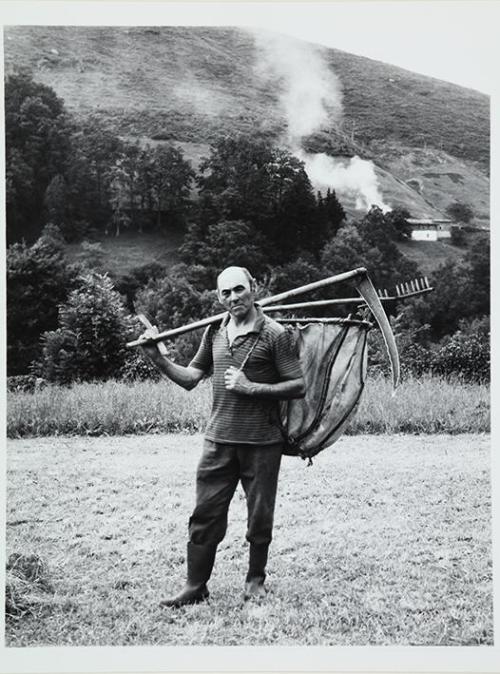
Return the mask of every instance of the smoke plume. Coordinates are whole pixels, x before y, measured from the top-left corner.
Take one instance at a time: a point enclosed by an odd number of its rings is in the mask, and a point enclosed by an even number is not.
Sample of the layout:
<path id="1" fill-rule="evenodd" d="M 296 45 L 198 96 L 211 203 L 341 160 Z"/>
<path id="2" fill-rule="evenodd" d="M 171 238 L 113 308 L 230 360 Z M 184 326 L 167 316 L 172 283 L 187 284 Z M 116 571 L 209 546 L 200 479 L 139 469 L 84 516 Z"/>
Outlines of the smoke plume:
<path id="1" fill-rule="evenodd" d="M 282 35 L 264 32 L 257 32 L 255 38 L 260 57 L 257 63 L 257 68 L 261 77 L 274 80 L 280 90 L 280 103 L 287 121 L 288 143 L 293 148 L 299 148 L 302 138 L 332 121 L 340 121 L 342 106 L 342 93 L 337 77 L 324 61 L 318 49 L 313 45 Z"/>
<path id="2" fill-rule="evenodd" d="M 378 187 L 378 180 L 373 162 L 364 160 L 357 156 L 345 161 L 339 160 L 325 154 L 310 154 L 299 151 L 295 153 L 305 164 L 306 171 L 311 182 L 316 188 L 322 192 L 329 188 L 334 188 L 337 194 L 345 196 L 354 203 L 354 209 L 368 211 L 372 205 L 378 206 L 384 213 L 391 209 L 383 200 Z"/>
<path id="3" fill-rule="evenodd" d="M 348 161 L 336 159 L 328 155 L 308 153 L 302 147 L 304 138 L 318 131 L 334 126 L 338 128 L 342 115 L 342 93 L 339 81 L 332 69 L 326 62 L 319 48 L 314 45 L 284 36 L 262 31 L 254 34 L 258 55 L 256 68 L 259 76 L 266 79 L 278 88 L 280 104 L 287 122 L 287 143 L 293 153 L 304 162 L 310 180 L 314 187 L 323 192 L 328 188 L 334 189 L 339 197 L 343 196 L 354 202 L 356 209 L 367 210 L 373 205 L 378 206 L 386 212 L 390 207 L 385 204 L 379 190 L 378 181 L 373 163 L 356 156 Z"/>

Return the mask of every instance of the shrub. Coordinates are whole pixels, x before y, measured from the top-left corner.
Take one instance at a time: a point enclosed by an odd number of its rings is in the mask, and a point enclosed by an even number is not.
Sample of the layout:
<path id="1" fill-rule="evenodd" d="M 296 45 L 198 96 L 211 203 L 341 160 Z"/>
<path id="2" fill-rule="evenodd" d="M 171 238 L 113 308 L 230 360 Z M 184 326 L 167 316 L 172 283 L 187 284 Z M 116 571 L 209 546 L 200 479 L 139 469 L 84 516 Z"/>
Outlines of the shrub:
<path id="1" fill-rule="evenodd" d="M 119 296 L 108 277 L 94 272 L 90 272 L 80 277 L 81 286 L 70 294 L 67 303 L 60 307 L 59 316 L 59 327 L 54 331 L 45 333 L 42 338 L 43 348 L 42 358 L 37 369 L 46 378 L 50 381 L 66 384 L 76 380 L 85 381 L 113 377 L 126 362 L 126 342 L 133 332 L 133 319 L 126 314 Z"/>
<path id="2" fill-rule="evenodd" d="M 124 362 L 120 369 L 116 372 L 116 378 L 128 382 L 149 380 L 158 381 L 162 378 L 162 374 L 151 361 L 143 356 L 139 348 L 128 351 L 125 357 Z"/>
<path id="3" fill-rule="evenodd" d="M 139 289 L 145 287 L 150 280 L 164 277 L 168 273 L 165 266 L 155 261 L 138 266 L 132 269 L 129 274 L 120 276 L 114 280 L 115 288 L 120 294 L 124 296 L 128 310 L 133 311 L 135 298 Z"/>
<path id="4" fill-rule="evenodd" d="M 446 207 L 446 211 L 447 215 L 456 220 L 465 223 L 469 223 L 474 217 L 474 212 L 471 206 L 468 204 L 456 201 L 451 203 Z"/>
<path id="5" fill-rule="evenodd" d="M 412 375 L 419 376 L 429 371 L 431 354 L 428 338 L 430 333 L 428 324 L 417 326 L 412 322 L 409 307 L 405 307 L 398 315 L 389 318 L 399 353 L 401 373 L 403 378 Z M 388 374 L 390 370 L 389 360 L 381 332 L 377 329 L 373 329 L 369 336 L 369 363 L 372 373 L 377 372 Z"/>
<path id="6" fill-rule="evenodd" d="M 20 375 L 7 377 L 7 390 L 11 392 L 32 392 L 43 389 L 47 384 L 46 380 L 33 374 L 27 375 Z"/>
<path id="7" fill-rule="evenodd" d="M 432 358 L 431 368 L 434 373 L 442 375 L 456 375 L 465 381 L 486 382 L 490 381 L 490 341 L 489 318 L 485 317 L 468 322 L 461 321 L 458 330 L 450 336 L 444 337 L 435 351 Z"/>
<path id="8" fill-rule="evenodd" d="M 54 329 L 57 325 L 58 305 L 66 299 L 75 278 L 74 270 L 68 265 L 63 253 L 61 242 L 56 231 L 48 229 L 31 247 L 24 243 L 11 245 L 7 252 L 7 290 L 8 374 L 15 375 L 28 373 L 31 362 L 40 355 L 39 339 L 43 332 Z"/>
<path id="9" fill-rule="evenodd" d="M 450 228 L 451 237 L 451 241 L 452 245 L 459 247 L 466 247 L 467 240 L 464 228 L 453 224 Z"/>

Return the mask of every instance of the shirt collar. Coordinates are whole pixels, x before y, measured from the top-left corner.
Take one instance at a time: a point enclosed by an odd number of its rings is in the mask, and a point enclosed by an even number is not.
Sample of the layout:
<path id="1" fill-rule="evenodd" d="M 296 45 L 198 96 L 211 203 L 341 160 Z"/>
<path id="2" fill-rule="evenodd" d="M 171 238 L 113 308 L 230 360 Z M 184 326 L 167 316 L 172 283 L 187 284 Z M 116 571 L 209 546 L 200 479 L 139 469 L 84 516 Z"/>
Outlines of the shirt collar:
<path id="1" fill-rule="evenodd" d="M 257 315 L 254 325 L 246 334 L 259 333 L 263 327 L 266 317 L 261 306 L 257 303 L 254 303 Z M 224 332 L 231 317 L 230 312 L 227 312 L 224 317 L 222 321 L 219 331 Z"/>

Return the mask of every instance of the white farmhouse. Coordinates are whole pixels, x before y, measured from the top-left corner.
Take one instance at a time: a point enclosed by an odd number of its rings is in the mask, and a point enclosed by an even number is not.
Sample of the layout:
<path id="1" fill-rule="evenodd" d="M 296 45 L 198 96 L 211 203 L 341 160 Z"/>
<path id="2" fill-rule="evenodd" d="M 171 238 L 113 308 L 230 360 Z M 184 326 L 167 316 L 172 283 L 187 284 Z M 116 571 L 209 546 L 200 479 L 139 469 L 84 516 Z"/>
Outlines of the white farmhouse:
<path id="1" fill-rule="evenodd" d="M 451 226 L 455 222 L 449 219 L 425 218 L 408 218 L 407 221 L 412 228 L 411 239 L 419 241 L 437 241 L 441 239 L 447 239 L 451 238 Z"/>

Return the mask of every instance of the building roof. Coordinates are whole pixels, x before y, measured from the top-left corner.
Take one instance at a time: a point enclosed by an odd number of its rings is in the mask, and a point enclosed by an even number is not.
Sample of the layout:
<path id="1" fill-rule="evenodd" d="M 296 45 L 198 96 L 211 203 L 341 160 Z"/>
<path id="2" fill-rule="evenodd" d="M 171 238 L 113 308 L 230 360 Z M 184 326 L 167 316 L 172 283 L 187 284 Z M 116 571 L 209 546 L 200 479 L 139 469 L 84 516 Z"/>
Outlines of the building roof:
<path id="1" fill-rule="evenodd" d="M 441 218 L 408 218 L 407 220 L 408 224 L 418 226 L 436 226 L 440 224 L 454 224 L 455 221 L 451 219 Z"/>

